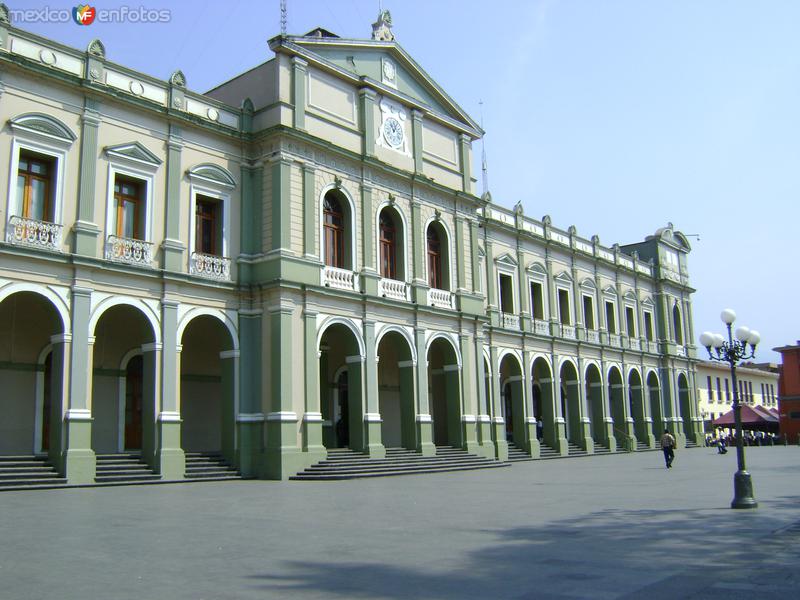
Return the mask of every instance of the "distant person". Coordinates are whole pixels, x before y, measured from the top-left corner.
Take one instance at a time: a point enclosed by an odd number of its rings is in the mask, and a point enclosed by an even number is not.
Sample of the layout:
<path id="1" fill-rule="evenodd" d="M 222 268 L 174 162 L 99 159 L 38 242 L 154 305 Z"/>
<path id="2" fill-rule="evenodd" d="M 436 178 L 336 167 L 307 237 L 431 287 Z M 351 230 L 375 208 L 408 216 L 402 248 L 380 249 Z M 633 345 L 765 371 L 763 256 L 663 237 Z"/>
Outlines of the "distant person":
<path id="1" fill-rule="evenodd" d="M 724 438 L 720 437 L 717 444 L 718 452 L 720 454 L 726 454 L 727 450 Z"/>
<path id="2" fill-rule="evenodd" d="M 660 441 L 665 460 L 666 468 L 671 468 L 674 457 L 674 452 L 676 441 L 674 437 L 670 434 L 669 430 L 665 430 L 664 434 L 661 437 Z"/>

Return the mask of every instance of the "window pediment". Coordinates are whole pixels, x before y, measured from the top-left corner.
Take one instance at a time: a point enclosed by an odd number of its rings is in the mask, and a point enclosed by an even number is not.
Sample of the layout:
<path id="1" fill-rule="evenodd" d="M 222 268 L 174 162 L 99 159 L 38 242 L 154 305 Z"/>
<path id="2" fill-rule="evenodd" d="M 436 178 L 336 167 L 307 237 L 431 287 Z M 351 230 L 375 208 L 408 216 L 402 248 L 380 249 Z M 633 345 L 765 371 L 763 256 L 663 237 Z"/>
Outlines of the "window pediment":
<path id="1" fill-rule="evenodd" d="M 205 183 L 228 188 L 235 188 L 236 182 L 232 174 L 226 169 L 217 165 L 208 163 L 204 163 L 191 168 L 186 173 L 191 180 L 197 180 Z"/>
<path id="2" fill-rule="evenodd" d="M 512 269 L 516 269 L 518 263 L 510 253 L 504 253 L 504 254 L 496 258 L 495 262 L 498 268 Z"/>
<path id="3" fill-rule="evenodd" d="M 527 270 L 529 274 L 534 275 L 540 277 L 546 277 L 547 273 L 546 268 L 541 263 L 533 262 L 528 265 Z"/>
<path id="4" fill-rule="evenodd" d="M 28 113 L 13 118 L 8 122 L 12 130 L 16 132 L 23 132 L 27 134 L 45 138 L 52 142 L 57 142 L 63 145 L 70 145 L 77 139 L 76 136 L 67 126 L 57 119 L 48 115 L 40 113 Z"/>
<path id="5" fill-rule="evenodd" d="M 137 141 L 127 144 L 108 146 L 104 149 L 107 156 L 111 158 L 127 162 L 131 162 L 141 167 L 146 167 L 154 171 L 163 161 Z"/>
<path id="6" fill-rule="evenodd" d="M 612 286 L 607 286 L 603 291 L 604 295 L 611 297 L 616 298 L 617 294 L 616 289 Z"/>
<path id="7" fill-rule="evenodd" d="M 556 282 L 564 284 L 572 284 L 572 280 L 571 276 L 565 271 L 560 272 L 555 278 Z"/>

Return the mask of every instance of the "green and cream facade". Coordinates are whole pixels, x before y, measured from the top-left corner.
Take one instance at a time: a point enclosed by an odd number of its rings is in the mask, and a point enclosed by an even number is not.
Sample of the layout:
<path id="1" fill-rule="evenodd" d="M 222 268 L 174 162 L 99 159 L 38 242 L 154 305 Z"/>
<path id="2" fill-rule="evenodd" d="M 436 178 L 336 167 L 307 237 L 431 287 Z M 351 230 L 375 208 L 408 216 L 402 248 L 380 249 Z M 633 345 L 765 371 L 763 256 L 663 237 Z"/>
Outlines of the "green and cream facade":
<path id="1" fill-rule="evenodd" d="M 103 44 L 95 40 L 84 53 L 0 23 L 0 188 L 6 190 L 0 246 L 0 454 L 46 454 L 71 483 L 92 482 L 96 456 L 134 449 L 165 478 L 181 479 L 186 452 L 218 450 L 246 476 L 283 479 L 326 456 L 326 449 L 344 445 L 380 458 L 388 447 L 405 446 L 432 455 L 441 444 L 504 460 L 511 442 L 537 457 L 542 443 L 566 454 L 571 443 L 587 450 L 650 448 L 666 426 L 682 441 L 699 439 L 703 432 L 695 400 L 695 365 L 686 238 L 669 225 L 639 244 L 611 247 L 529 217 L 476 195 L 471 145 L 483 132 L 395 41 L 337 39 L 323 30 L 270 40 L 274 58 L 203 95 L 189 91 L 180 71 L 164 82 L 108 61 Z"/>

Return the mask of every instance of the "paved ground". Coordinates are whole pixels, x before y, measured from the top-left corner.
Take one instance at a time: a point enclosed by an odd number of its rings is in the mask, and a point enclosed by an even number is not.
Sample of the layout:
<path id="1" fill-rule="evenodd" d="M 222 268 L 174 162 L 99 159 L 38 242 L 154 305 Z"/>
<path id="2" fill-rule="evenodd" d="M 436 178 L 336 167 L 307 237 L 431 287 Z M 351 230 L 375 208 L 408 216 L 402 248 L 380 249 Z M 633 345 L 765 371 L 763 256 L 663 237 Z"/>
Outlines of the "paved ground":
<path id="1" fill-rule="evenodd" d="M 798 598 L 800 583 L 800 447 L 748 449 L 748 462 L 760 507 L 752 511 L 729 510 L 736 453 L 720 456 L 708 448 L 679 451 L 673 470 L 665 470 L 660 452 L 520 463 L 508 469 L 342 482 L 233 482 L 0 493 L 0 599 L 110 599 L 219 600 L 247 598 L 316 599 L 441 599 L 692 598 Z"/>

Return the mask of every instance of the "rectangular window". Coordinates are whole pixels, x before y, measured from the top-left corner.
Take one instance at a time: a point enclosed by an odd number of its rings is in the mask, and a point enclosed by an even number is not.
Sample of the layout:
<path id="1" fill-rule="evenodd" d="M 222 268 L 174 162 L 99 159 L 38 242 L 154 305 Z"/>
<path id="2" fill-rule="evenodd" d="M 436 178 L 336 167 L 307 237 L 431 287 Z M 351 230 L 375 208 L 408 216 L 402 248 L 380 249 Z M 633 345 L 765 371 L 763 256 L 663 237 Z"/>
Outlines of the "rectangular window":
<path id="1" fill-rule="evenodd" d="M 645 311 L 644 315 L 645 333 L 647 341 L 654 341 L 654 333 L 652 313 Z"/>
<path id="2" fill-rule="evenodd" d="M 534 319 L 544 320 L 544 303 L 543 288 L 541 283 L 531 282 L 530 286 L 532 315 Z"/>
<path id="3" fill-rule="evenodd" d="M 719 377 L 717 377 L 716 380 L 718 402 L 722 402 L 721 386 L 721 382 Z"/>
<path id="4" fill-rule="evenodd" d="M 731 400 L 729 385 L 729 381 L 726 377 L 724 381 L 725 385 L 725 399 L 728 404 L 729 402 L 730 404 Z"/>
<path id="5" fill-rule="evenodd" d="M 742 380 L 738 380 L 738 390 L 739 400 L 740 402 L 744 400 L 743 393 L 743 384 Z"/>
<path id="6" fill-rule="evenodd" d="M 559 318 L 561 323 L 567 325 L 571 325 L 571 319 L 569 305 L 569 294 L 567 290 L 563 289 L 558 289 L 559 311 Z"/>
<path id="7" fill-rule="evenodd" d="M 145 182 L 116 174 L 114 185 L 114 194 L 116 217 L 115 236 L 131 239 L 143 239 L 144 193 Z"/>
<path id="8" fill-rule="evenodd" d="M 766 402 L 765 390 L 765 386 L 763 382 L 761 384 L 761 400 L 762 404 L 765 404 Z"/>
<path id="9" fill-rule="evenodd" d="M 593 300 L 591 296 L 583 295 L 583 301 L 584 323 L 587 329 L 596 329 L 595 324 L 593 306 Z"/>
<path id="10" fill-rule="evenodd" d="M 615 309 L 613 302 L 605 301 L 606 320 L 607 330 L 609 334 L 616 334 L 617 332 L 616 326 Z"/>
<path id="11" fill-rule="evenodd" d="M 770 384 L 771 396 L 773 402 L 776 400 L 774 390 L 774 384 Z"/>
<path id="12" fill-rule="evenodd" d="M 220 202 L 215 199 L 203 196 L 197 196 L 195 206 L 195 252 L 212 255 L 221 255 L 220 251 L 222 247 L 221 241 L 220 212 Z"/>
<path id="13" fill-rule="evenodd" d="M 754 402 L 753 393 L 752 381 L 748 382 L 748 394 L 749 400 L 751 404 Z"/>
<path id="14" fill-rule="evenodd" d="M 55 161 L 51 158 L 22 149 L 19 156 L 17 184 L 17 198 L 21 211 L 21 216 L 34 220 L 51 222 L 54 220 L 52 191 L 54 187 L 53 182 L 53 177 L 55 170 Z"/>
<path id="15" fill-rule="evenodd" d="M 636 329 L 635 324 L 634 311 L 633 307 L 626 306 L 625 310 L 627 331 L 627 335 L 630 337 L 636 337 Z"/>
<path id="16" fill-rule="evenodd" d="M 711 376 L 707 376 L 707 386 L 709 401 L 713 403 L 714 397 L 714 393 L 712 383 Z"/>
<path id="17" fill-rule="evenodd" d="M 513 278 L 509 275 L 501 274 L 499 275 L 500 289 L 500 307 L 502 312 L 512 314 L 514 313 L 513 294 Z"/>

